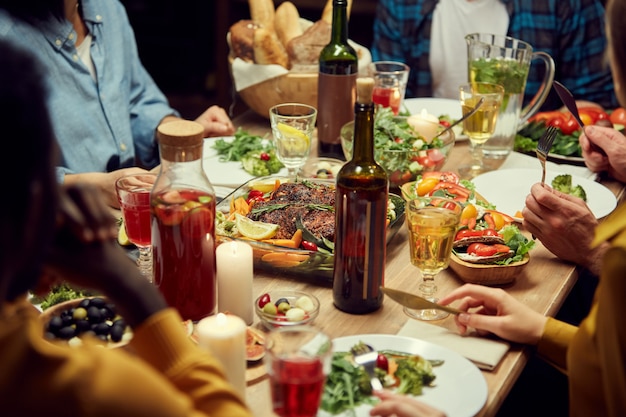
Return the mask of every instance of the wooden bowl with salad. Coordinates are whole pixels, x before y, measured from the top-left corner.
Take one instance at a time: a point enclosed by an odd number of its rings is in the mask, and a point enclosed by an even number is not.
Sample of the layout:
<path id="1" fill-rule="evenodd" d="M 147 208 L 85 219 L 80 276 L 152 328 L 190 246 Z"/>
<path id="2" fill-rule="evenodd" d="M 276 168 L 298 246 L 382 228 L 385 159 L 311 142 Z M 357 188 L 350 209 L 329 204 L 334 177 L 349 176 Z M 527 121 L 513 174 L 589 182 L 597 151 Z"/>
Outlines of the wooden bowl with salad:
<path id="1" fill-rule="evenodd" d="M 404 184 L 416 180 L 419 175 L 425 172 L 438 171 L 443 167 L 455 142 L 455 135 L 452 129 L 436 138 L 429 140 L 421 135 L 413 126 L 409 117 L 401 116 L 395 116 L 389 108 L 378 107 L 375 117 L 374 135 L 375 145 L 375 160 L 388 172 L 390 189 L 398 189 Z M 349 122 L 341 128 L 341 141 L 344 154 L 347 160 L 351 159 L 354 126 L 354 122 Z M 441 125 L 439 131 L 445 130 L 445 126 Z"/>
<path id="2" fill-rule="evenodd" d="M 463 207 L 460 224 L 454 240 L 449 266 L 463 282 L 493 286 L 509 284 L 522 275 L 525 267 L 530 259 L 529 252 L 534 245 L 534 241 L 528 239 L 517 227 L 513 218 L 504 213 L 500 212 L 479 193 L 471 181 L 461 180 L 456 173 L 450 171 L 425 173 L 416 181 L 404 184 L 401 189 L 403 197 L 407 200 L 421 196 L 445 196 L 458 201 Z"/>

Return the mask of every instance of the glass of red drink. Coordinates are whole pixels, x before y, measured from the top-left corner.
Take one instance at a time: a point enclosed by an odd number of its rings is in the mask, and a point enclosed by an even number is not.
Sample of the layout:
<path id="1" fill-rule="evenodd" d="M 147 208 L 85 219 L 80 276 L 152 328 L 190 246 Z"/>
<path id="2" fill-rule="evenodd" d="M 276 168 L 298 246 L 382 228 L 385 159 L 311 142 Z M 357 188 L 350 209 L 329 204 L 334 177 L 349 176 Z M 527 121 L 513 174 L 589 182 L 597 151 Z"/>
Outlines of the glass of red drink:
<path id="1" fill-rule="evenodd" d="M 154 282 L 170 305 L 176 307 L 183 318 L 196 321 L 215 313 L 217 305 L 215 251 L 215 194 L 211 191 L 188 189 L 168 189 L 154 192 L 152 196 L 152 230 L 154 254 Z"/>
<path id="2" fill-rule="evenodd" d="M 318 329 L 312 326 L 307 325 L 276 328 L 269 333 L 266 344 L 267 353 L 266 364 L 271 386 L 273 409 L 276 414 L 281 417 L 316 417 L 318 410 L 326 378 L 330 371 L 332 356 L 332 343 L 329 337 Z"/>
<path id="3" fill-rule="evenodd" d="M 137 262 L 141 272 L 151 283 L 153 279 L 152 268 L 150 196 L 151 190 L 157 177 L 154 173 L 141 173 L 139 174 L 133 174 L 121 177 L 116 182 L 116 191 L 122 215 L 125 230 L 129 241 L 138 247 L 139 255 Z"/>
<path id="4" fill-rule="evenodd" d="M 390 107 L 395 115 L 397 115 L 405 95 L 407 81 L 409 76 L 410 68 L 405 64 L 401 62 L 389 61 L 378 61 L 370 64 L 369 71 L 375 82 L 373 92 L 373 102 L 384 107 Z"/>

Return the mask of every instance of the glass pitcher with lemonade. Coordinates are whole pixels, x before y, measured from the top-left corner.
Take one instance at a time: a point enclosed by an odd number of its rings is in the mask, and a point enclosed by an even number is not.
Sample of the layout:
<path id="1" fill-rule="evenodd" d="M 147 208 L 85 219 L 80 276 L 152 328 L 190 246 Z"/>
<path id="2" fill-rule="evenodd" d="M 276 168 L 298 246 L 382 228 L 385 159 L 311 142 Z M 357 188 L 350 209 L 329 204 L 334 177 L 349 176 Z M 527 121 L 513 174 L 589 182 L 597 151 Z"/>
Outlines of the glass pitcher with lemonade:
<path id="1" fill-rule="evenodd" d="M 469 80 L 471 82 L 488 82 L 502 85 L 505 91 L 494 134 L 483 146 L 483 154 L 485 158 L 506 158 L 513 149 L 516 132 L 528 119 L 538 111 L 545 101 L 552 86 L 555 74 L 555 63 L 548 53 L 538 51 L 534 52 L 530 44 L 511 37 L 482 33 L 467 34 Z M 542 82 L 538 91 L 527 107 L 522 108 L 527 78 L 532 59 L 540 59 L 544 62 L 546 69 Z"/>

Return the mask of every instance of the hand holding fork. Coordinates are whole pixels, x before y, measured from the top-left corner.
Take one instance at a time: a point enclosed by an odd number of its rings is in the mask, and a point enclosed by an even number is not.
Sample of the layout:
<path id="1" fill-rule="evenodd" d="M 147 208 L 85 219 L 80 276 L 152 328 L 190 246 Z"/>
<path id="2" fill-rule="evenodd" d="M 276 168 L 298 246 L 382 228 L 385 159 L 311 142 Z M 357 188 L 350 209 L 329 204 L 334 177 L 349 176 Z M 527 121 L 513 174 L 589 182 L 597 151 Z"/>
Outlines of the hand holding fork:
<path id="1" fill-rule="evenodd" d="M 555 138 L 558 132 L 558 128 L 553 126 L 549 126 L 539 140 L 536 151 L 537 156 L 542 166 L 542 173 L 541 184 L 543 185 L 545 182 L 546 171 L 545 164 L 549 153 Z"/>

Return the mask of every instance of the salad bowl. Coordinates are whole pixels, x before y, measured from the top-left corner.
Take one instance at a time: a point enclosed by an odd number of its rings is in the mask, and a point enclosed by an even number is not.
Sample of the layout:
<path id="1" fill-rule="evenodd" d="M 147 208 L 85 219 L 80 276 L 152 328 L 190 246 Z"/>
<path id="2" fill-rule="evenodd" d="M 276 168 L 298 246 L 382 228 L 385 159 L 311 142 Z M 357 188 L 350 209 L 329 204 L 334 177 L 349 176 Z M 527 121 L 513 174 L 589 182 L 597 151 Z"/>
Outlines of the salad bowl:
<path id="1" fill-rule="evenodd" d="M 529 254 L 524 255 L 523 260 L 504 265 L 496 264 L 479 264 L 467 262 L 459 258 L 456 254 L 452 253 L 450 260 L 449 266 L 463 282 L 491 286 L 499 286 L 511 284 L 519 277 L 523 276 L 524 271 L 530 260 Z"/>
<path id="2" fill-rule="evenodd" d="M 376 161 L 386 170 L 389 178 L 390 189 L 398 189 L 405 183 L 416 180 L 419 175 L 425 172 L 438 171 L 443 167 L 455 142 L 455 135 L 453 129 L 451 129 L 429 142 L 411 127 L 406 116 L 394 116 L 389 109 L 379 108 L 376 113 L 375 119 L 374 134 L 375 147 L 374 152 Z M 340 134 L 343 152 L 347 160 L 351 160 L 353 142 L 354 122 L 349 122 L 342 127 Z M 444 126 L 440 124 L 439 131 L 443 130 Z"/>

